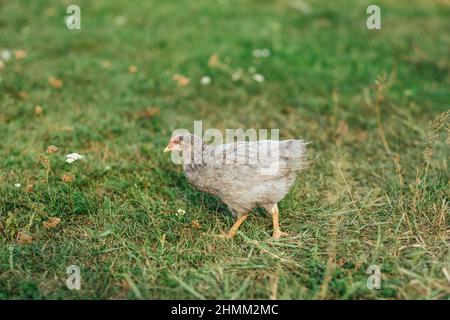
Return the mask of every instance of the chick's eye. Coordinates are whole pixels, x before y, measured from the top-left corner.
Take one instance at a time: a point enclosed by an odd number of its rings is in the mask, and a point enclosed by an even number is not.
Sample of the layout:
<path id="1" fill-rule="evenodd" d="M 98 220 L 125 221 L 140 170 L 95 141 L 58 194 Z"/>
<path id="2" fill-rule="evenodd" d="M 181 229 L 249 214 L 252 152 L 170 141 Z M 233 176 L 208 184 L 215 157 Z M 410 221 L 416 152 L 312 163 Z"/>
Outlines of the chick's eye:
<path id="1" fill-rule="evenodd" d="M 178 139 L 179 142 L 182 142 L 184 138 L 183 136 L 180 136 Z"/>

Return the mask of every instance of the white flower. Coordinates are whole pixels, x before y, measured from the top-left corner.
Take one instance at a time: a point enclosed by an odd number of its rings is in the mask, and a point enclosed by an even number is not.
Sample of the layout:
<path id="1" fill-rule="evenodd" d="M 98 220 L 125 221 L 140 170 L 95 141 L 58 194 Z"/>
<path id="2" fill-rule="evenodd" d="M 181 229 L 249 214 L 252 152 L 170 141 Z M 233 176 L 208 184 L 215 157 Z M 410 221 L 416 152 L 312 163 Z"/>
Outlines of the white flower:
<path id="1" fill-rule="evenodd" d="M 413 95 L 413 91 L 409 89 L 405 89 L 407 90 L 403 90 L 405 91 L 403 92 L 405 96 L 409 96 L 408 97 Z"/>
<path id="2" fill-rule="evenodd" d="M 72 153 L 65 156 L 67 157 L 66 162 L 70 164 L 76 161 L 77 160 L 84 158 L 82 157 L 84 156 L 77 154 L 79 153 Z"/>
<path id="3" fill-rule="evenodd" d="M 243 73 L 243 70 L 240 68 L 239 68 L 232 74 L 231 78 L 233 82 L 234 80 L 234 82 L 240 80 L 241 77 Z"/>
<path id="4" fill-rule="evenodd" d="M 14 186 L 17 188 L 20 188 L 21 186 L 21 184 L 20 183 L 16 183 Z"/>
<path id="5" fill-rule="evenodd" d="M 177 209 L 177 213 L 176 214 L 177 216 L 182 215 L 183 215 L 185 214 L 185 210 L 181 209 Z"/>
<path id="6" fill-rule="evenodd" d="M 270 50 L 265 48 L 263 49 L 262 49 L 260 53 L 261 55 L 261 57 L 265 57 L 265 58 L 270 56 L 271 54 Z"/>
<path id="7" fill-rule="evenodd" d="M 299 11 L 305 14 L 310 14 L 312 10 L 311 6 L 307 3 L 301 0 L 298 0 L 291 2 L 290 6 Z"/>
<path id="8" fill-rule="evenodd" d="M 0 59 L 6 62 L 7 61 L 11 59 L 12 54 L 10 50 L 6 49 L 0 51 Z"/>
<path id="9" fill-rule="evenodd" d="M 211 78 L 208 76 L 203 76 L 200 81 L 201 85 L 207 85 L 211 83 Z"/>
<path id="10" fill-rule="evenodd" d="M 127 22 L 127 18 L 123 16 L 118 16 L 114 19 L 114 23 L 118 26 L 122 26 L 126 24 Z"/>
<path id="11" fill-rule="evenodd" d="M 266 58 L 270 56 L 270 54 L 271 54 L 269 49 L 263 48 L 265 49 L 254 49 L 252 53 L 255 58 Z"/>
<path id="12" fill-rule="evenodd" d="M 257 82 L 261 82 L 260 83 L 265 81 L 265 80 L 264 76 L 258 73 L 257 73 L 253 75 L 253 79 Z"/>

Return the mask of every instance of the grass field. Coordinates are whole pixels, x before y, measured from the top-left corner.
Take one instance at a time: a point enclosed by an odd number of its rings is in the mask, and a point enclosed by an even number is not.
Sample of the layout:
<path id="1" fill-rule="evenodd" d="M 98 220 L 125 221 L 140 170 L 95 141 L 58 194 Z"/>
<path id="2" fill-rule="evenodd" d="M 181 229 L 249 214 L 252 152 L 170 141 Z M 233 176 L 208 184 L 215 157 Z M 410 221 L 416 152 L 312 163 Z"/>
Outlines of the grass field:
<path id="1" fill-rule="evenodd" d="M 0 48 L 12 51 L 12 57 L 0 65 L 0 299 L 438 299 L 450 298 L 449 120 L 450 8 L 449 1 L 376 1 L 381 8 L 382 30 L 370 31 L 366 27 L 368 1 L 231 1 L 76 1 L 81 9 L 81 30 L 68 30 L 63 23 L 66 7 L 75 1 L 20 1 L 0 0 Z M 282 139 L 297 137 L 312 141 L 308 154 L 314 165 L 300 174 L 295 187 L 280 204 L 281 227 L 291 235 L 274 242 L 271 238 L 271 219 L 258 210 L 247 219 L 234 241 L 215 237 L 234 223 L 226 207 L 213 197 L 197 191 L 186 182 L 181 167 L 173 164 L 163 150 L 175 128 L 193 129 L 193 120 L 203 120 L 203 128 L 279 128 Z M 81 290 L 68 290 L 66 268 L 71 265 L 81 267 Z M 381 269 L 381 290 L 368 290 L 366 269 L 373 264 Z M 85 158 L 67 165 L 64 156 L 75 151 Z M 253 49 L 270 49 L 270 57 L 254 58 Z M 199 84 L 204 75 L 212 78 L 209 85 Z M 254 71 L 265 78 L 261 83 L 254 80 Z M 59 149 L 54 153 L 45 152 L 51 144 Z"/>

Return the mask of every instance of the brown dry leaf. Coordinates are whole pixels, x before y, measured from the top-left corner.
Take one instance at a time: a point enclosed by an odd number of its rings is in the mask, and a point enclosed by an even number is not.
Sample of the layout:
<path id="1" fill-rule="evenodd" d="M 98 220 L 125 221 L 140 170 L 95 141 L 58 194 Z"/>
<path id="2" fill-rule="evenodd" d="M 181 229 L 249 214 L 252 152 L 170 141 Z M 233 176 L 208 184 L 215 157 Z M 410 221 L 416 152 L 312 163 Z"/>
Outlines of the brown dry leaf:
<path id="1" fill-rule="evenodd" d="M 133 74 L 137 72 L 138 71 L 138 67 L 134 65 L 132 65 L 128 68 L 128 72 Z"/>
<path id="2" fill-rule="evenodd" d="M 179 87 L 180 86 L 186 86 L 190 83 L 190 79 L 184 76 L 179 74 L 175 74 L 172 78 L 173 80 L 177 81 Z"/>
<path id="3" fill-rule="evenodd" d="M 201 227 L 200 223 L 196 220 L 194 220 L 191 222 L 193 227 L 198 229 L 202 228 Z"/>
<path id="4" fill-rule="evenodd" d="M 213 53 L 210 57 L 208 61 L 208 66 L 211 67 L 216 67 L 219 63 L 219 58 L 217 54 L 215 53 Z"/>
<path id="5" fill-rule="evenodd" d="M 27 52 L 24 50 L 19 49 L 14 51 L 14 55 L 16 60 L 20 60 L 26 57 L 27 56 Z"/>
<path id="6" fill-rule="evenodd" d="M 0 234 L 4 237 L 6 237 L 4 230 L 4 228 L 2 224 L 0 222 Z"/>
<path id="7" fill-rule="evenodd" d="M 33 239 L 33 237 L 24 232 L 18 232 L 17 236 L 16 237 L 17 242 L 21 245 L 27 245 L 32 243 Z"/>
<path id="8" fill-rule="evenodd" d="M 50 166 L 50 160 L 46 157 L 42 155 L 40 156 L 40 160 L 44 167 L 47 168 Z"/>
<path id="9" fill-rule="evenodd" d="M 110 69 L 112 67 L 112 63 L 111 62 L 106 60 L 102 60 L 100 63 L 101 68 L 106 69 Z"/>
<path id="10" fill-rule="evenodd" d="M 326 28 L 330 26 L 331 25 L 330 20 L 329 20 L 325 18 L 321 18 L 323 19 L 318 19 L 314 21 L 313 25 L 319 28 Z"/>
<path id="11" fill-rule="evenodd" d="M 61 178 L 62 181 L 68 183 L 70 183 L 74 181 L 75 180 L 75 176 L 74 175 L 69 173 L 70 174 L 64 174 Z"/>
<path id="12" fill-rule="evenodd" d="M 33 192 L 33 184 L 28 184 L 25 188 L 25 192 L 29 193 Z"/>
<path id="13" fill-rule="evenodd" d="M 364 142 L 367 141 L 368 137 L 368 132 L 363 130 L 357 130 L 355 133 L 355 137 L 356 141 L 360 142 Z"/>
<path id="14" fill-rule="evenodd" d="M 53 217 L 49 219 L 48 220 L 43 222 L 43 225 L 45 229 L 50 229 L 54 228 L 60 223 L 61 219 L 56 217 Z"/>
<path id="15" fill-rule="evenodd" d="M 29 95 L 26 91 L 20 91 L 18 94 L 20 98 L 24 100 L 28 99 Z"/>
<path id="16" fill-rule="evenodd" d="M 67 126 L 63 126 L 60 130 L 64 132 L 73 132 L 73 127 Z"/>
<path id="17" fill-rule="evenodd" d="M 127 292 L 131 289 L 131 287 L 127 280 L 126 279 L 122 279 L 120 282 L 120 284 L 121 288 Z"/>
<path id="18" fill-rule="evenodd" d="M 272 300 L 277 300 L 278 292 L 279 277 L 276 273 L 269 275 L 269 284 L 270 294 L 269 299 Z"/>
<path id="19" fill-rule="evenodd" d="M 49 84 L 54 88 L 61 88 L 63 84 L 63 81 L 54 77 L 49 77 L 48 80 Z"/>
<path id="20" fill-rule="evenodd" d="M 160 108 L 158 107 L 151 107 L 147 109 L 138 113 L 137 114 L 138 119 L 151 118 L 159 114 L 160 112 Z"/>
<path id="21" fill-rule="evenodd" d="M 341 143 L 343 138 L 345 137 L 348 132 L 349 128 L 346 122 L 342 121 L 340 121 L 336 130 L 336 144 L 340 145 Z"/>
<path id="22" fill-rule="evenodd" d="M 56 15 L 56 11 L 55 7 L 47 7 L 45 10 L 45 14 L 48 16 L 54 16 Z"/>
<path id="23" fill-rule="evenodd" d="M 47 147 L 47 151 L 45 151 L 49 154 L 52 154 L 56 152 L 58 149 L 56 146 L 52 145 L 51 145 Z"/>
<path id="24" fill-rule="evenodd" d="M 35 114 L 38 116 L 42 115 L 43 112 L 43 108 L 40 106 L 36 106 L 35 109 Z"/>

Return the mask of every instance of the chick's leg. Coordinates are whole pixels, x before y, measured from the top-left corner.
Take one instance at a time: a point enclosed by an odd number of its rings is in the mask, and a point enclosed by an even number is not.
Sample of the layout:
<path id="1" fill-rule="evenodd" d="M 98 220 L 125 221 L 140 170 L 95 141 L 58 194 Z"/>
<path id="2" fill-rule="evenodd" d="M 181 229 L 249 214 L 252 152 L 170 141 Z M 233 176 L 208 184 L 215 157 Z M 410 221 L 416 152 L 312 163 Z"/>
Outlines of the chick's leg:
<path id="1" fill-rule="evenodd" d="M 281 232 L 279 225 L 279 212 L 277 204 L 274 204 L 271 209 L 270 211 L 271 211 L 273 222 L 273 234 L 272 238 L 274 239 L 278 239 L 283 235 L 288 235 L 287 233 L 283 232 Z"/>
<path id="2" fill-rule="evenodd" d="M 247 219 L 248 215 L 249 214 L 244 214 L 237 218 L 233 225 L 228 232 L 227 235 L 228 238 L 232 238 L 236 235 L 237 231 L 242 223 Z"/>

